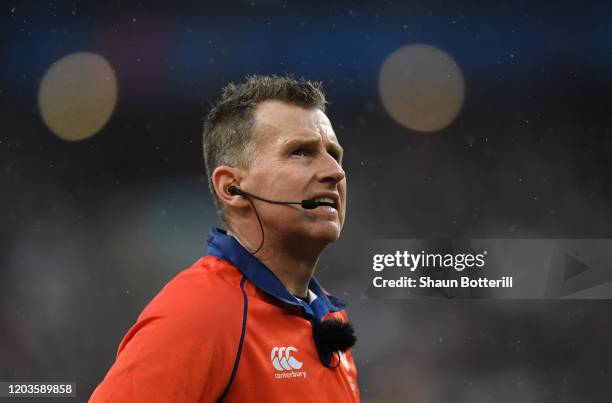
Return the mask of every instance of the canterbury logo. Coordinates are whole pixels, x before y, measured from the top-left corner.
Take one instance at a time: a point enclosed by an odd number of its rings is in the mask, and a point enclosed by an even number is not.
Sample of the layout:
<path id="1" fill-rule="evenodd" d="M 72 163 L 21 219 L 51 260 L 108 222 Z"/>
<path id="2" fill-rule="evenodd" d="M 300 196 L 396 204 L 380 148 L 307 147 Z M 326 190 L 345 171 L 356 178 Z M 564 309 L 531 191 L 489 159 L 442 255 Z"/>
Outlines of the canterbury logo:
<path id="1" fill-rule="evenodd" d="M 290 370 L 298 370 L 302 367 L 303 363 L 297 360 L 291 356 L 292 352 L 296 352 L 299 350 L 292 346 L 287 347 L 274 347 L 271 352 L 271 360 L 273 365 L 275 369 L 279 371 Z"/>

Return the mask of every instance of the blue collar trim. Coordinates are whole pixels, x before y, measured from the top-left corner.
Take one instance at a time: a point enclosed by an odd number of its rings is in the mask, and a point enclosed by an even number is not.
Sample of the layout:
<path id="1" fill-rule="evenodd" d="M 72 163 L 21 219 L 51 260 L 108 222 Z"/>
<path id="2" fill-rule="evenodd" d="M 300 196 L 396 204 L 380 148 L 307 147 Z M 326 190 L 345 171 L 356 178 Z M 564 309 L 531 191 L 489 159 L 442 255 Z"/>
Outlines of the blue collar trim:
<path id="1" fill-rule="evenodd" d="M 326 295 L 317 280 L 313 277 L 309 284 L 309 289 L 318 297 L 309 304 L 292 295 L 274 273 L 243 247 L 234 237 L 227 235 L 226 231 L 213 226 L 209 232 L 208 245 L 208 254 L 230 262 L 235 266 L 259 289 L 287 304 L 301 307 L 305 313 L 319 321 L 330 312 L 340 311 L 346 307 L 346 302 L 335 297 Z"/>

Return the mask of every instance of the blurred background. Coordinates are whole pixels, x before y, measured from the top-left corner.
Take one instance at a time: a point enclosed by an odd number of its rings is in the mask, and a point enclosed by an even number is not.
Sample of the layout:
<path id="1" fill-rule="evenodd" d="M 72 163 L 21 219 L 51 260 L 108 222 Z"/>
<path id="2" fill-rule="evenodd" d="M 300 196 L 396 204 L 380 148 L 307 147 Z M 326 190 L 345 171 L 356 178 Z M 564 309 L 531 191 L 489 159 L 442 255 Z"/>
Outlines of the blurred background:
<path id="1" fill-rule="evenodd" d="M 258 0 L 221 3 L 204 2 L 137 5 L 114 1 L 86 5 L 75 2 L 3 2 L 0 10 L 1 197 L 0 232 L 0 381 L 77 381 L 77 400 L 85 401 L 113 363 L 119 341 L 151 298 L 175 275 L 205 254 L 208 228 L 219 224 L 206 181 L 201 145 L 202 118 L 227 82 L 241 82 L 247 74 L 292 74 L 323 82 L 330 103 L 328 113 L 343 148 L 349 187 L 348 216 L 342 238 L 326 252 L 315 275 L 330 292 L 347 300 L 359 338 L 355 351 L 363 402 L 609 402 L 612 398 L 612 304 L 608 301 L 518 301 L 368 300 L 352 251 L 368 238 L 612 238 L 612 4 L 604 2 L 457 2 L 445 1 L 325 2 L 317 3 Z"/>

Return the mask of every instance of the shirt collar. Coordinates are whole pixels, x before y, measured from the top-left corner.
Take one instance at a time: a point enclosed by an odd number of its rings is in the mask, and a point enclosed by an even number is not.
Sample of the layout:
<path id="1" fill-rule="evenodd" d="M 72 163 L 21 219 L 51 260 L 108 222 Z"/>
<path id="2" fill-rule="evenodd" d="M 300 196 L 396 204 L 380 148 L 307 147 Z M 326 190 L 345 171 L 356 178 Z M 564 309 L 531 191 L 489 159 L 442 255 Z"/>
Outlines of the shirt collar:
<path id="1" fill-rule="evenodd" d="M 208 245 L 208 254 L 230 262 L 235 266 L 259 289 L 287 304 L 301 307 L 307 315 L 314 317 L 319 321 L 328 313 L 343 310 L 346 306 L 346 302 L 325 293 L 317 280 L 313 277 L 309 284 L 310 305 L 292 295 L 274 273 L 243 247 L 233 236 L 227 235 L 226 231 L 213 226 L 209 232 Z"/>

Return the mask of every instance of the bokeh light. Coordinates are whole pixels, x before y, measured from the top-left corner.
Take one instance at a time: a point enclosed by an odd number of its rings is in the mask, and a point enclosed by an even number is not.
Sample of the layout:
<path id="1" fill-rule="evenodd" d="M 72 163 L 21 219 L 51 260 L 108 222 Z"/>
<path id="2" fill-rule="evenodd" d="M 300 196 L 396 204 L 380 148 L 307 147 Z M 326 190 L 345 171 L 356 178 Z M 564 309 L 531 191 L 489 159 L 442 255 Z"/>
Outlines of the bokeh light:
<path id="1" fill-rule="evenodd" d="M 116 104 L 118 91 L 115 73 L 107 60 L 98 54 L 86 52 L 81 52 L 68 55 L 53 63 L 46 72 L 40 84 L 38 98 L 40 113 L 47 127 L 56 135 L 64 140 L 73 141 L 83 140 L 97 133 L 108 121 L 112 114 Z"/>
<path id="2" fill-rule="evenodd" d="M 461 109 L 465 94 L 465 90 L 463 74 L 454 59 L 441 49 L 426 44 L 415 44 L 400 48 L 392 53 L 382 65 L 379 76 L 379 92 L 383 105 L 392 118 L 405 127 L 422 132 L 432 132 L 442 129 L 450 124 L 456 117 Z"/>

